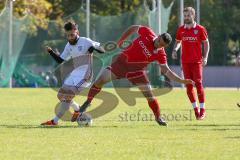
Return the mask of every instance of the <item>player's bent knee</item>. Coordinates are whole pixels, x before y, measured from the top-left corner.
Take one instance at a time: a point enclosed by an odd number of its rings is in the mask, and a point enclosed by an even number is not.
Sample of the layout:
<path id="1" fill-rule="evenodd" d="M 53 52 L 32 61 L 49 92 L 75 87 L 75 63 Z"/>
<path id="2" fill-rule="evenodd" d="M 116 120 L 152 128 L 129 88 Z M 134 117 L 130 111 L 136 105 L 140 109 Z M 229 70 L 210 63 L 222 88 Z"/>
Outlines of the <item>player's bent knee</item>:
<path id="1" fill-rule="evenodd" d="M 75 96 L 74 92 L 70 90 L 67 91 L 61 88 L 59 91 L 57 96 L 60 101 L 71 102 L 72 100 Z"/>
<path id="2" fill-rule="evenodd" d="M 104 85 L 104 81 L 100 79 L 98 79 L 94 84 L 95 86 L 100 88 Z"/>
<path id="3" fill-rule="evenodd" d="M 201 81 L 196 81 L 195 84 L 196 87 L 202 87 L 203 86 Z"/>
<path id="4" fill-rule="evenodd" d="M 151 97 L 147 97 L 147 100 L 151 102 L 154 101 L 155 101 L 156 98 L 153 96 Z"/>
<path id="5" fill-rule="evenodd" d="M 145 98 L 150 99 L 154 99 L 153 93 L 150 91 L 144 91 L 143 94 Z"/>
<path id="6" fill-rule="evenodd" d="M 96 82 L 96 85 L 102 86 L 110 81 L 111 81 L 111 71 L 107 69 L 106 68 Z"/>
<path id="7" fill-rule="evenodd" d="M 95 86 L 100 87 L 101 87 L 109 81 L 104 77 L 100 77 L 94 84 Z"/>
<path id="8" fill-rule="evenodd" d="M 59 101 L 64 102 L 65 102 L 69 103 L 73 100 L 74 96 L 64 96 L 58 95 L 58 97 Z"/>
<path id="9" fill-rule="evenodd" d="M 188 86 L 186 87 L 187 91 L 189 91 L 193 90 L 193 86 Z"/>
<path id="10" fill-rule="evenodd" d="M 57 97 L 61 102 L 64 98 L 64 97 L 62 93 L 58 93 L 57 96 Z"/>
<path id="11" fill-rule="evenodd" d="M 191 84 L 186 84 L 186 87 L 189 88 L 193 88 L 193 85 Z"/>

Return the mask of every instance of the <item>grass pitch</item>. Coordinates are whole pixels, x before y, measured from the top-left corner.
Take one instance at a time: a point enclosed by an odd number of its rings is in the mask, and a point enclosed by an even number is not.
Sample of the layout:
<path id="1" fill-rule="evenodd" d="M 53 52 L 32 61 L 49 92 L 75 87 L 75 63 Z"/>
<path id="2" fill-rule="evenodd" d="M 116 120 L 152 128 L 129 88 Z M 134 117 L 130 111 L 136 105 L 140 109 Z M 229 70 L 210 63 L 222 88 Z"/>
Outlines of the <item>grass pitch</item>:
<path id="1" fill-rule="evenodd" d="M 149 159 L 178 160 L 185 160 L 222 159 L 238 160 L 240 156 L 240 109 L 236 104 L 240 99 L 240 91 L 236 90 L 220 90 L 206 89 L 207 100 L 206 104 L 207 112 L 207 118 L 203 121 L 195 121 L 193 112 L 190 111 L 191 107 L 186 96 L 185 90 L 179 89 L 175 89 L 171 92 L 165 95 L 157 97 L 161 106 L 162 112 L 168 120 L 169 124 L 168 128 L 159 126 L 151 118 L 151 111 L 148 107 L 146 100 L 142 98 L 137 99 L 137 103 L 135 107 L 130 107 L 119 98 L 118 106 L 111 112 L 94 120 L 93 126 L 80 128 L 76 123 L 64 122 L 61 121 L 59 127 L 51 128 L 43 128 L 38 124 L 53 117 L 54 115 L 54 107 L 57 103 L 56 92 L 50 89 L 0 89 L 0 160 L 40 160 L 47 159 L 45 160 L 99 159 L 121 159 L 128 160 L 132 159 L 143 160 Z M 90 109 L 95 109 L 93 108 L 101 102 L 98 99 L 94 100 Z M 87 97 L 77 97 L 76 101 L 81 104 Z M 109 92 L 116 96 L 114 89 L 104 89 L 104 91 Z"/>

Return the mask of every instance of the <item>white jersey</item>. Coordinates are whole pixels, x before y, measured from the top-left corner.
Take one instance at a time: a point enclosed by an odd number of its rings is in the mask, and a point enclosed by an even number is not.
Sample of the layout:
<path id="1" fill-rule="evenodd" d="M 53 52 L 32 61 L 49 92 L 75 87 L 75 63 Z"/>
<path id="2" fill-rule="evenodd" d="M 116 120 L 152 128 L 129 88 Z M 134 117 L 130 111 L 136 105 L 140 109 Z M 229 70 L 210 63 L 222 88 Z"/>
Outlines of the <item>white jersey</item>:
<path id="1" fill-rule="evenodd" d="M 74 45 L 70 45 L 70 43 L 67 43 L 64 50 L 60 56 L 62 59 L 66 61 L 72 58 L 75 60 L 80 61 L 81 61 L 81 56 L 85 55 L 88 54 L 88 59 L 89 57 L 88 62 L 85 63 L 85 65 L 76 65 L 80 67 L 77 67 L 75 68 L 64 81 L 64 84 L 67 85 L 81 87 L 85 81 L 91 81 L 92 73 L 92 56 L 89 54 L 88 53 L 88 49 L 92 46 L 95 47 L 99 47 L 101 43 L 93 41 L 91 39 L 84 37 L 79 37 L 79 38 L 76 44 Z M 87 57 L 85 56 L 84 56 L 85 58 Z"/>

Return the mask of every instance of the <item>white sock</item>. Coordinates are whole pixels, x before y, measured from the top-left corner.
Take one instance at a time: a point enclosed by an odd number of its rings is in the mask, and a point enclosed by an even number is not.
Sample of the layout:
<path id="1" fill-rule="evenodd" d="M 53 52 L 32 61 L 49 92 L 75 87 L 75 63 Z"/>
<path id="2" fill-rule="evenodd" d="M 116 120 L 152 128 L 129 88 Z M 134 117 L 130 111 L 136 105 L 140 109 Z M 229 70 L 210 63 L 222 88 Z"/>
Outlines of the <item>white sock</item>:
<path id="1" fill-rule="evenodd" d="M 79 111 L 79 104 L 74 101 L 72 101 L 71 106 L 72 107 L 74 111 Z"/>
<path id="2" fill-rule="evenodd" d="M 193 102 L 192 104 L 193 108 L 196 108 L 197 106 L 197 102 Z"/>
<path id="3" fill-rule="evenodd" d="M 68 109 L 69 111 L 69 108 L 72 102 L 68 103 L 69 102 L 61 102 L 60 104 L 58 113 L 56 113 L 56 115 L 54 119 L 53 118 L 54 123 L 58 123 L 59 119 L 63 117 L 61 116 L 65 116 L 63 115 L 65 114 Z"/>
<path id="4" fill-rule="evenodd" d="M 200 108 L 205 108 L 205 103 L 200 103 Z"/>
<path id="5" fill-rule="evenodd" d="M 53 120 L 55 122 L 53 123 L 58 123 L 59 119 L 59 117 L 55 116 Z"/>

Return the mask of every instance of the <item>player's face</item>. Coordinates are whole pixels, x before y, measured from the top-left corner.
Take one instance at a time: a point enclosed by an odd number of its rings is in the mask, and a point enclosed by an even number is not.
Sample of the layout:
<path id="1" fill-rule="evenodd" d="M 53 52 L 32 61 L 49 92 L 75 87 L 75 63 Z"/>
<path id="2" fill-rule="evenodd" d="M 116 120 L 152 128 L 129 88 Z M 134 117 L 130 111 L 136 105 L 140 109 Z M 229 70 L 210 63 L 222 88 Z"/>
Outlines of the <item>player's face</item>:
<path id="1" fill-rule="evenodd" d="M 77 41 L 78 37 L 79 33 L 78 35 L 78 30 L 74 30 L 74 29 L 70 31 L 65 32 L 67 33 L 66 34 L 68 41 L 71 45 L 75 45 Z"/>
<path id="2" fill-rule="evenodd" d="M 159 37 L 155 40 L 155 47 L 158 48 L 166 47 L 169 45 L 165 43 L 161 36 L 157 36 Z"/>
<path id="3" fill-rule="evenodd" d="M 184 13 L 184 24 L 192 24 L 194 21 L 194 15 L 189 11 L 185 12 Z"/>

